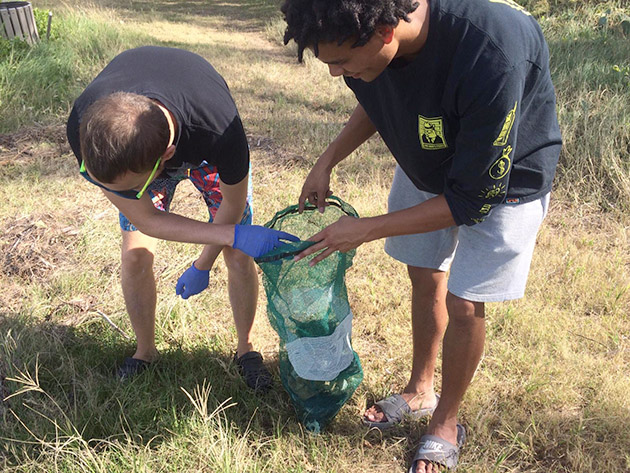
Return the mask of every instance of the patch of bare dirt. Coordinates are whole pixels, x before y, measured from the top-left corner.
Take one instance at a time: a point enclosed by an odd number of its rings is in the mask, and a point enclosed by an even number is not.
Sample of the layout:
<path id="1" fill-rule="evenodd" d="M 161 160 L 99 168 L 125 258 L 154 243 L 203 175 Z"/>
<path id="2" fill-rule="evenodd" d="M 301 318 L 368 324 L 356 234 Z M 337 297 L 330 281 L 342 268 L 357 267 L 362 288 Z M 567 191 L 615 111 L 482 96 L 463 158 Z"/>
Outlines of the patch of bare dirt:
<path id="1" fill-rule="evenodd" d="M 259 161 L 266 165 L 269 165 L 271 169 L 277 168 L 281 166 L 288 168 L 294 166 L 311 167 L 313 163 L 302 155 L 289 152 L 275 144 L 273 140 L 268 137 L 248 134 L 247 137 L 250 149 L 259 153 L 257 157 Z"/>
<path id="2" fill-rule="evenodd" d="M 0 134 L 0 171 L 3 166 L 19 164 L 24 165 L 29 164 L 37 159 L 50 159 L 59 157 L 70 152 L 70 148 L 66 138 L 65 129 L 65 125 L 55 125 L 53 126 L 44 126 L 24 128 L 14 133 L 6 134 Z"/>
<path id="3" fill-rule="evenodd" d="M 66 226 L 59 223 L 53 215 L 44 214 L 39 216 L 33 215 L 18 218 L 7 222 L 0 238 L 0 251 L 2 262 L 0 273 L 10 277 L 17 277 L 33 281 L 45 279 L 50 272 L 73 265 L 74 261 L 75 244 L 79 231 L 73 226 Z"/>

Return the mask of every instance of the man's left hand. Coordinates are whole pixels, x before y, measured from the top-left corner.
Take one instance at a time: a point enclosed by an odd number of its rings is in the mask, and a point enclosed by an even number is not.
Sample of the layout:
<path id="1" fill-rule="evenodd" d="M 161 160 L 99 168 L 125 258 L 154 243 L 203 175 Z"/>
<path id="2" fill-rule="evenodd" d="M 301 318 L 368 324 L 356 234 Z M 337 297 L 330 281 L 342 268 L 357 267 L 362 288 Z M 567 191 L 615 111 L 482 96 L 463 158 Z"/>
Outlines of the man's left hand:
<path id="1" fill-rule="evenodd" d="M 317 243 L 304 250 L 295 257 L 296 261 L 314 253 L 321 252 L 309 262 L 310 267 L 314 265 L 331 255 L 335 251 L 346 252 L 356 248 L 367 241 L 367 228 L 365 219 L 362 219 L 348 216 L 344 216 L 334 223 L 330 225 L 308 239 L 310 241 L 316 241 Z"/>
<path id="2" fill-rule="evenodd" d="M 193 263 L 190 268 L 185 271 L 180 277 L 176 285 L 176 294 L 181 296 L 184 300 L 201 292 L 207 288 L 209 284 L 209 270 L 198 270 Z"/>

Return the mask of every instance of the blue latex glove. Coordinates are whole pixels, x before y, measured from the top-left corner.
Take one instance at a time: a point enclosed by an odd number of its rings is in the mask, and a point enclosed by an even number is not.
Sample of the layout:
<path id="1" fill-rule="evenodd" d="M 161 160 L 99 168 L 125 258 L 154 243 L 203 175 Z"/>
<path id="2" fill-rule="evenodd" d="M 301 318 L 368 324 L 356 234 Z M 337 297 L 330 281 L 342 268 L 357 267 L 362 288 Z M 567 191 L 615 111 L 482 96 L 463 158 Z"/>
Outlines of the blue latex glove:
<path id="1" fill-rule="evenodd" d="M 176 285 L 176 294 L 181 296 L 184 300 L 201 292 L 207 288 L 209 284 L 209 270 L 200 270 L 195 267 L 193 262 L 190 268 L 185 271 L 180 277 Z"/>
<path id="2" fill-rule="evenodd" d="M 278 247 L 286 244 L 283 240 L 296 242 L 301 240 L 297 237 L 288 233 L 267 228 L 262 226 L 252 225 L 240 225 L 236 224 L 235 228 L 233 248 L 237 249 L 255 258 L 257 258 Z"/>

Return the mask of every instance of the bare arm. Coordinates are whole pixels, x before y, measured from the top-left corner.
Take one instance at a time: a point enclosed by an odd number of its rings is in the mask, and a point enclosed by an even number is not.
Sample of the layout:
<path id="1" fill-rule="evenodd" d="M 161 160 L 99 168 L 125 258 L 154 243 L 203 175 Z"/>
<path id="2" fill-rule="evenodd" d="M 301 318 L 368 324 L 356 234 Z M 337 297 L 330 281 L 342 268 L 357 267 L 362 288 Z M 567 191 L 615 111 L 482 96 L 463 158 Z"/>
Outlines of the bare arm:
<path id="1" fill-rule="evenodd" d="M 236 224 L 240 222 L 242 218 L 246 203 L 248 183 L 248 176 L 235 185 L 229 185 L 220 180 L 219 181 L 222 196 L 223 196 L 221 203 L 213 220 L 214 224 Z M 201 254 L 194 264 L 197 269 L 202 270 L 209 270 L 213 265 L 218 255 L 222 250 L 224 245 L 209 244 L 205 246 Z"/>
<path id="2" fill-rule="evenodd" d="M 312 260 L 310 264 L 314 265 L 336 251 L 346 252 L 366 242 L 390 236 L 430 232 L 453 226 L 455 222 L 449 207 L 443 195 L 439 195 L 420 204 L 406 209 L 370 218 L 363 218 L 343 217 L 308 239 L 319 242 L 295 256 L 298 260 L 324 249 L 324 251 Z"/>
<path id="3" fill-rule="evenodd" d="M 232 246 L 234 239 L 234 224 L 226 224 L 208 223 L 195 220 L 172 213 L 159 211 L 154 207 L 150 197 L 145 193 L 139 200 L 126 199 L 107 191 L 103 190 L 104 195 L 144 234 L 163 240 L 209 245 Z"/>

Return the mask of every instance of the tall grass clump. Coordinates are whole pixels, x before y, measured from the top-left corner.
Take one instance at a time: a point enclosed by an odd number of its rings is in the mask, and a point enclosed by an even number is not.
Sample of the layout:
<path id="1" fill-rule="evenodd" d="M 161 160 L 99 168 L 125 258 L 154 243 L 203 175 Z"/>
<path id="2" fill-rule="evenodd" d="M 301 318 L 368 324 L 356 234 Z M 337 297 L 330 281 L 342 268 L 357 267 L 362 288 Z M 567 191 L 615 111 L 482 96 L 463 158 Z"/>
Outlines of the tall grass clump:
<path id="1" fill-rule="evenodd" d="M 34 47 L 30 47 L 20 40 L 0 39 L 0 108 L 2 112 L 0 123 L 0 132 L 14 131 L 23 126 L 38 123 L 49 123 L 67 114 L 70 104 L 90 79 L 112 58 L 121 51 L 141 43 L 141 36 L 125 30 L 109 15 L 98 12 L 87 13 L 78 10 L 68 11 L 54 17 L 52 35 L 47 41 L 42 20 L 37 22 L 42 40 Z M 37 13 L 38 20 L 41 15 Z"/>
<path id="2" fill-rule="evenodd" d="M 556 190 L 574 203 L 591 205 L 621 215 L 630 211 L 630 22 L 628 8 L 621 1 L 601 2 L 574 2 L 567 0 L 555 2 L 550 9 L 551 15 L 541 14 L 539 19 L 549 43 L 551 54 L 551 70 L 557 94 L 558 111 L 564 144 L 556 181 Z M 532 6 L 537 2 L 526 2 Z"/>

